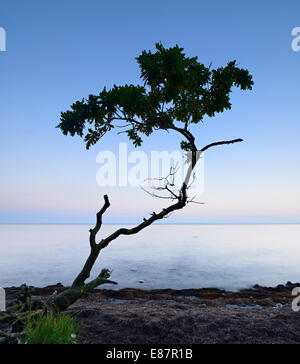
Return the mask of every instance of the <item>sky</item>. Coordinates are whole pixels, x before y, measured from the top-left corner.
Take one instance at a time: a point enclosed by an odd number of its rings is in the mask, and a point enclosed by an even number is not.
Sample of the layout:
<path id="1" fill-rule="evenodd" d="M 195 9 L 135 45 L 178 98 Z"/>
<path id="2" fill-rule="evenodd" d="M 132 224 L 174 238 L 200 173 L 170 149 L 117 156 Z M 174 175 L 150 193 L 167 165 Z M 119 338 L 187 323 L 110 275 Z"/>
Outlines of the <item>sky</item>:
<path id="1" fill-rule="evenodd" d="M 105 218 L 106 223 L 134 223 L 163 206 L 163 201 L 154 199 L 135 187 L 102 187 L 97 184 L 96 178 L 100 165 L 96 162 L 98 153 L 107 150 L 117 154 L 120 142 L 127 142 L 126 137 L 113 132 L 87 152 L 82 139 L 63 136 L 56 126 L 60 120 L 60 113 L 68 109 L 73 102 L 101 91 L 104 86 L 123 85 L 127 83 L 140 84 L 139 69 L 135 59 L 144 49 L 154 51 L 155 42 L 162 42 L 166 48 L 179 44 L 188 56 L 198 56 L 199 62 L 217 67 L 235 59 L 241 67 L 248 69 L 253 76 L 255 84 L 252 91 L 235 90 L 232 94 L 232 109 L 207 120 L 193 129 L 200 147 L 218 140 L 244 138 L 244 143 L 212 149 L 206 152 L 204 173 L 205 185 L 204 193 L 199 197 L 203 205 L 191 204 L 165 221 L 169 223 L 300 223 L 300 114 L 299 105 L 300 53 L 292 50 L 292 30 L 300 25 L 300 0 L 281 1 L 273 0 L 243 2 L 235 0 L 203 0 L 102 1 L 98 0 L 30 1 L 2 0 L 0 7 L 0 26 L 6 30 L 6 52 L 0 52 L 0 159 L 1 177 L 0 200 L 0 223 L 90 223 L 102 204 L 103 194 L 108 193 L 112 204 Z M 178 150 L 181 137 L 158 132 L 145 140 L 140 150 L 149 153 L 153 150 Z M 135 149 L 129 144 L 129 151 Z"/>

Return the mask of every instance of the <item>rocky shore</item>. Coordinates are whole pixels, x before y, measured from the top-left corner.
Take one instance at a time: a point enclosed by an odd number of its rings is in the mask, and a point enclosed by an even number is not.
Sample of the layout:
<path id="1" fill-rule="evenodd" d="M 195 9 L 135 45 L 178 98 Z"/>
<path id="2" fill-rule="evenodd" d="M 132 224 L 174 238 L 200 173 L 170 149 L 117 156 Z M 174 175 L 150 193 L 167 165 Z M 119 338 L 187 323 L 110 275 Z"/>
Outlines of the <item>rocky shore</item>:
<path id="1" fill-rule="evenodd" d="M 257 285 L 250 289 L 242 290 L 238 292 L 228 292 L 217 289 L 156 290 L 148 291 L 135 289 L 109 290 L 96 290 L 69 308 L 67 313 L 77 316 L 83 325 L 80 341 L 85 344 L 221 344 L 287 344 L 300 343 L 300 312 L 294 312 L 291 305 L 293 298 L 291 293 L 294 287 L 300 287 L 300 283 L 294 284 L 289 282 L 285 285 L 280 285 L 276 287 L 262 287 Z M 43 288 L 35 288 L 34 295 L 45 298 L 51 295 L 55 291 L 61 292 L 66 288 L 60 284 Z M 8 300 L 16 298 L 20 291 L 18 287 L 6 288 Z"/>

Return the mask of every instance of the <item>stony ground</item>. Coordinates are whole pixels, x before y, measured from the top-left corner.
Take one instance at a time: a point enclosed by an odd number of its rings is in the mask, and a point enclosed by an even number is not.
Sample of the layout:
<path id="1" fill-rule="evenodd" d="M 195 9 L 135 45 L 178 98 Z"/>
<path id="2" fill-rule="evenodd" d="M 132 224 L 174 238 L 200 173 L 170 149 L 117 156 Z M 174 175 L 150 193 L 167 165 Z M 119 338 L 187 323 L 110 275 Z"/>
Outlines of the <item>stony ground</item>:
<path id="1" fill-rule="evenodd" d="M 257 286 L 251 290 L 245 290 L 237 293 L 220 291 L 215 289 L 184 290 L 180 291 L 172 290 L 164 290 L 146 291 L 131 289 L 116 291 L 103 290 L 95 291 L 69 308 L 67 312 L 78 317 L 82 323 L 81 342 L 85 344 L 296 344 L 300 343 L 300 313 L 293 312 L 291 306 L 292 297 L 291 293 L 292 287 L 299 286 L 289 283 L 285 286 L 279 286 L 275 288 L 266 288 Z M 51 294 L 55 286 L 36 291 L 40 296 Z M 64 288 L 58 285 L 58 291 Z M 13 288 L 10 293 L 14 293 Z"/>
<path id="2" fill-rule="evenodd" d="M 239 294 L 214 290 L 160 291 L 147 292 L 134 290 L 125 290 L 121 291 L 102 291 L 91 295 L 86 299 L 79 301 L 68 311 L 79 316 L 85 327 L 82 331 L 82 342 L 100 344 L 228 344 L 271 344 L 300 343 L 300 313 L 293 312 L 291 308 L 291 299 L 289 291 L 273 292 L 261 290 L 244 292 Z"/>

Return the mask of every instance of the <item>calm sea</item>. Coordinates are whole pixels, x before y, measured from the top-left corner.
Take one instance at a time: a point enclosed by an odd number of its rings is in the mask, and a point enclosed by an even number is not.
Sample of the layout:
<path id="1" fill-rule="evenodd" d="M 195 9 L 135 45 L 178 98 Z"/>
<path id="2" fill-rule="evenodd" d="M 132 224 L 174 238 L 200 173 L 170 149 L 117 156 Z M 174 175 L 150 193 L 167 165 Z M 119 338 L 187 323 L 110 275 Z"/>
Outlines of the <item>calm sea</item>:
<path id="1" fill-rule="evenodd" d="M 289 281 L 300 282 L 300 225 L 155 225 L 137 235 L 122 237 L 110 244 L 101 254 L 94 270 L 94 275 L 103 268 L 113 269 L 112 279 L 119 282 L 118 288 L 132 287 L 146 289 L 169 288 L 177 289 L 211 287 L 234 290 L 249 287 L 258 284 L 272 286 Z M 85 225 L 0 225 L 0 286 L 6 287 L 25 283 L 36 286 L 44 286 L 60 282 L 68 286 L 82 266 L 89 252 L 88 232 L 90 227 Z M 119 227 L 106 225 L 98 238 L 104 237 Z M 106 284 L 105 288 L 115 288 Z"/>

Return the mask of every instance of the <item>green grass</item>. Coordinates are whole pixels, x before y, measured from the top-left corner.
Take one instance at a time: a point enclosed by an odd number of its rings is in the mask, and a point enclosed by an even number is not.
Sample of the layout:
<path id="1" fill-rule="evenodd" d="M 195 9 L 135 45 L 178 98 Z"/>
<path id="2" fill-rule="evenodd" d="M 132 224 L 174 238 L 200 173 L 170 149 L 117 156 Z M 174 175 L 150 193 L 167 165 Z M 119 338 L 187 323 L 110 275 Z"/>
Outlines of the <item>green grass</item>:
<path id="1" fill-rule="evenodd" d="M 46 316 L 40 316 L 32 318 L 28 316 L 24 330 L 25 333 L 23 343 L 31 345 L 38 344 L 76 344 L 76 335 L 79 331 L 80 326 L 76 319 L 73 318 L 68 315 L 61 315 L 57 317 L 51 315 Z"/>

